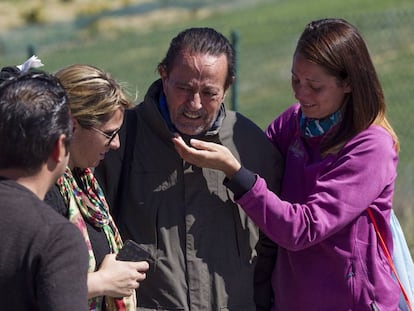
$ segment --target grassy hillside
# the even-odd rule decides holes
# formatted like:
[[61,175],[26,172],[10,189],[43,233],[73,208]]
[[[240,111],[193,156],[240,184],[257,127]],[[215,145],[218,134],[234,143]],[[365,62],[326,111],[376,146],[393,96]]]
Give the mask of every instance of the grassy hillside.
[[[290,76],[291,56],[297,39],[305,24],[314,19],[325,17],[339,17],[346,18],[360,29],[367,41],[385,91],[390,117],[401,139],[402,151],[395,200],[395,206],[412,245],[414,245],[414,216],[413,212],[414,164],[411,154],[414,150],[412,119],[414,89],[411,84],[414,79],[413,53],[414,49],[414,2],[410,0],[358,0],[338,1],[334,0],[222,1],[216,0],[204,1],[208,6],[194,6],[197,1],[157,1],[172,6],[144,13],[128,14],[128,10],[114,10],[96,16],[92,19],[86,16],[73,22],[47,24],[0,32],[0,65],[19,63],[27,57],[27,50],[30,43],[46,65],[45,69],[53,71],[70,63],[89,63],[110,71],[117,79],[127,83],[132,94],[140,100],[151,82],[157,78],[155,70],[158,61],[163,57],[171,38],[184,28],[192,26],[212,26],[230,37],[234,31],[239,35],[239,49],[238,88],[239,110],[255,121],[263,128],[279,113],[294,101],[290,87]],[[185,3],[189,9],[177,7],[181,3]],[[132,5],[135,1],[124,1]]]

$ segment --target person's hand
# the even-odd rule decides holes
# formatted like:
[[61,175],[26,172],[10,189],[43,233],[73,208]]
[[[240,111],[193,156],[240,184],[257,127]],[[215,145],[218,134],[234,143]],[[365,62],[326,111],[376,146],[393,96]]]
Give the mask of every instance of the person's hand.
[[107,254],[105,257],[98,271],[88,274],[88,298],[99,296],[124,297],[132,295],[139,286],[139,282],[145,280],[146,276],[145,272],[149,269],[149,264],[145,261],[137,262],[121,261],[115,260],[116,254]]
[[180,136],[176,135],[172,140],[179,155],[186,161],[194,165],[201,167],[205,167],[223,171],[227,177],[231,179],[237,172],[240,169],[241,165],[228,148],[222,145],[210,142],[207,142],[195,139],[190,140],[190,146],[188,146]]

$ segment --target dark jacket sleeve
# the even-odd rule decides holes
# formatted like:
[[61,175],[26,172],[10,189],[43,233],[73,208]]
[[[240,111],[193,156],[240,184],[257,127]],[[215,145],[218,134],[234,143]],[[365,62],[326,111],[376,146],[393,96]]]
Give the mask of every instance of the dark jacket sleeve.
[[[272,308],[274,297],[271,282],[271,278],[276,261],[278,246],[272,241],[261,231],[259,231],[259,239],[256,246],[257,260],[255,267],[254,282],[254,297],[257,311],[268,311]],[[234,193],[235,198],[239,198],[251,189],[256,179],[254,173],[242,167],[231,180],[226,178],[223,184],[227,187]]]
[[276,263],[278,246],[272,241],[261,231],[259,231],[259,240],[256,249],[258,255],[256,265],[254,277],[254,297],[257,311],[269,311],[274,303],[274,298],[271,281],[272,274]]
[[[269,311],[274,303],[274,297],[271,280],[272,280],[272,274],[276,263],[278,250],[279,246],[267,237],[264,233],[259,230],[259,239],[256,246],[257,256],[257,261],[255,266],[254,283],[254,297],[257,311]],[[279,150],[275,147],[273,151],[273,169],[268,171],[261,175],[266,180],[269,190],[270,190],[279,195],[280,191],[280,187],[284,169],[284,160]]]

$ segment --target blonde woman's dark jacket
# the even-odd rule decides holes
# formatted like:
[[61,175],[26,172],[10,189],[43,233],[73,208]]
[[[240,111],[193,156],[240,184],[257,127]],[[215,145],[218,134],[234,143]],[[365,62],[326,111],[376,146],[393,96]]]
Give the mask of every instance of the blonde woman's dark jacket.
[[[147,248],[152,255],[149,272],[145,281],[141,283],[137,293],[139,310],[218,310],[255,311],[254,294],[254,270],[257,259],[255,248],[258,240],[258,229],[234,201],[233,195],[223,184],[224,174],[218,170],[202,169],[184,162],[176,152],[171,141],[173,132],[168,126],[159,109],[159,100],[162,93],[162,85],[159,79],[150,88],[143,102],[127,113],[123,127],[120,133],[121,147],[118,151],[109,153],[95,173],[103,187],[123,239],[132,239]],[[252,122],[238,113],[226,111],[222,104],[221,114],[222,122],[218,122],[217,128],[198,138],[221,143],[229,148],[239,159],[243,166],[265,177],[274,190],[278,192],[282,169],[282,162],[279,154],[269,142],[261,129]],[[264,271],[260,279],[270,277],[271,271]],[[257,268],[268,266],[264,263]]]

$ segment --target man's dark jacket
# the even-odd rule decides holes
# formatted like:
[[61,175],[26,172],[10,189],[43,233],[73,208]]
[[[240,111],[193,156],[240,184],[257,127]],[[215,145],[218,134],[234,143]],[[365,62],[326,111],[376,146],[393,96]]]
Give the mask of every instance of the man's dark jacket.
[[[255,249],[258,239],[258,229],[233,200],[233,194],[223,184],[224,174],[217,170],[199,168],[183,161],[176,152],[171,140],[172,134],[158,108],[159,98],[162,93],[162,85],[159,79],[150,88],[143,102],[127,112],[124,124],[120,134],[121,148],[109,154],[95,172],[109,202],[112,213],[124,240],[132,239],[148,249],[153,257],[146,280],[142,282],[137,292],[139,310],[218,310],[255,311],[253,283],[255,263],[257,259]],[[229,148],[245,167],[266,178],[271,189],[277,192],[282,172],[282,163],[280,155],[269,142],[260,128],[239,113],[225,110],[223,104],[222,111],[223,120],[218,129],[198,138],[219,143]],[[268,277],[272,271],[267,271]]]

